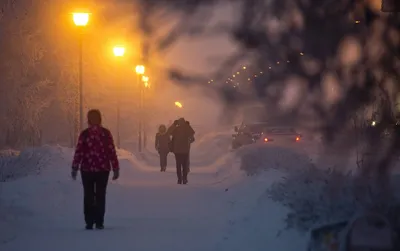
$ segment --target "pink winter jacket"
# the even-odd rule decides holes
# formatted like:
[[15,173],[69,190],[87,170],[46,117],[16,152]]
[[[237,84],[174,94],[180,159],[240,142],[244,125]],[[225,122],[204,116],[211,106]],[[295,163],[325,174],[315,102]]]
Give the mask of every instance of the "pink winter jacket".
[[98,172],[115,170],[119,170],[119,164],[113,139],[111,132],[107,129],[100,126],[91,126],[80,134],[77,146],[75,152],[72,166],[73,170],[79,170],[86,172]]

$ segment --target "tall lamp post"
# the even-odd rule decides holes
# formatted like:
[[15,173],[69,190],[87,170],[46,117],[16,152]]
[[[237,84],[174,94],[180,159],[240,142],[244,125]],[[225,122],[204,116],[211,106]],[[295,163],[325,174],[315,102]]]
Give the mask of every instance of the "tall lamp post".
[[139,89],[139,93],[140,97],[139,98],[139,102],[138,109],[139,113],[138,132],[138,149],[140,153],[142,150],[142,120],[143,112],[142,110],[143,102],[142,98],[143,86],[141,82],[141,77],[145,72],[145,66],[141,65],[137,65],[135,69],[137,76],[137,82]]
[[[144,88],[142,94],[142,110],[145,111],[146,111],[147,107],[146,106],[146,89],[149,88],[149,77],[147,76],[142,76],[142,80]],[[143,112],[143,144],[144,148],[146,148],[147,142],[147,117],[145,114],[145,112]]]
[[79,134],[79,131],[82,131],[84,127],[83,123],[84,119],[83,110],[83,28],[88,25],[89,19],[89,13],[74,13],[72,14],[73,20],[74,22],[77,27],[79,27],[79,76],[79,128],[77,133]]
[[[121,87],[119,83],[118,82],[117,93],[117,147],[120,148],[120,91],[121,91],[120,87]],[[125,47],[121,46],[115,46],[113,49],[114,56],[117,57],[123,57],[125,53]],[[118,80],[119,82],[119,79]]]

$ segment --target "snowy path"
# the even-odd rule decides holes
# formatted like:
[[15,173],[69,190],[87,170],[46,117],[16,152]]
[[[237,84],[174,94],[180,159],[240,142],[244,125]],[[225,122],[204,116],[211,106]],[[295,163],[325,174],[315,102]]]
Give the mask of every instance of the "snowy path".
[[184,186],[175,184],[177,179],[171,162],[168,172],[160,173],[157,166],[146,165],[140,162],[133,156],[124,156],[121,160],[121,179],[109,184],[105,231],[89,231],[83,230],[82,200],[82,191],[80,180],[72,181],[68,176],[68,162],[64,161],[60,166],[39,176],[32,176],[8,183],[3,187],[2,194],[6,196],[5,201],[13,204],[13,210],[24,227],[8,226],[10,231],[14,232],[13,237],[0,249],[9,251],[36,250],[46,251],[55,250],[61,251],[66,250],[144,250],[172,250],[176,251],[185,250],[214,250],[225,230],[226,224],[225,216],[227,208],[225,191],[227,171],[217,175],[218,168],[224,164],[232,167],[229,157],[223,157],[207,168],[193,166],[189,179],[189,185]]
[[96,230],[90,231],[84,230],[82,207],[83,194],[80,180],[72,181],[69,176],[71,153],[66,153],[48,170],[39,176],[31,176],[2,184],[2,205],[8,205],[9,224],[0,228],[6,229],[7,236],[0,239],[0,250],[11,251],[24,251],[29,250],[52,251],[90,250],[103,251],[118,250],[161,251],[240,251],[247,249],[262,251],[267,247],[289,251],[297,251],[299,246],[304,245],[303,239],[294,234],[284,238],[276,237],[282,227],[282,219],[287,212],[280,206],[266,200],[260,204],[259,198],[263,196],[265,189],[280,176],[270,175],[256,179],[247,177],[239,169],[239,163],[233,154],[212,145],[207,146],[200,141],[198,147],[194,151],[188,185],[177,185],[174,162],[170,162],[166,173],[159,172],[156,156],[150,151],[141,156],[137,157],[126,151],[120,151],[121,176],[118,181],[109,183],[105,224],[106,229],[101,231]]

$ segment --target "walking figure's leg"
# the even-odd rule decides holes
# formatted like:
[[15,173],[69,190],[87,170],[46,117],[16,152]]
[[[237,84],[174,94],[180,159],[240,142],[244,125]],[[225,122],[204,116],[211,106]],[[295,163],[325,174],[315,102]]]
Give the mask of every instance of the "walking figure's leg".
[[182,159],[181,154],[179,154],[175,153],[176,165],[177,176],[178,180],[178,184],[182,184]]
[[84,216],[86,225],[86,229],[92,229],[93,227],[95,215],[95,185],[94,180],[93,173],[89,172],[81,172],[82,181],[84,192]]
[[182,156],[183,172],[183,184],[187,184],[188,183],[189,163],[189,154],[185,154]]
[[161,170],[165,172],[166,171],[167,161],[167,153],[162,153],[161,152],[160,157]]
[[109,172],[100,172],[96,173],[96,209],[95,220],[96,228],[99,229],[103,229],[104,227],[104,220],[106,205],[106,193],[108,182],[109,176]]

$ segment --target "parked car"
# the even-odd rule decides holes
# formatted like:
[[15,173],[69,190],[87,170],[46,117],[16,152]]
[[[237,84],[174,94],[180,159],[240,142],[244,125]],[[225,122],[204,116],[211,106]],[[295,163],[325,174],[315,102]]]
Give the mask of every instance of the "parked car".
[[243,123],[239,126],[235,126],[234,129],[235,133],[232,136],[232,149],[236,149],[242,146],[262,142],[260,143],[283,142],[299,142],[302,136],[292,127],[278,126],[271,126],[270,122],[254,122],[252,123]]
[[302,135],[297,132],[294,128],[290,127],[267,127],[263,132],[261,136],[257,141],[257,142],[266,143],[278,142],[283,143],[296,143],[301,141]]
[[255,123],[243,123],[239,126],[235,126],[234,129],[235,133],[233,134],[232,135],[232,149],[236,149],[242,146],[254,143],[261,137],[262,133],[268,125],[268,123],[264,122],[257,122]]

